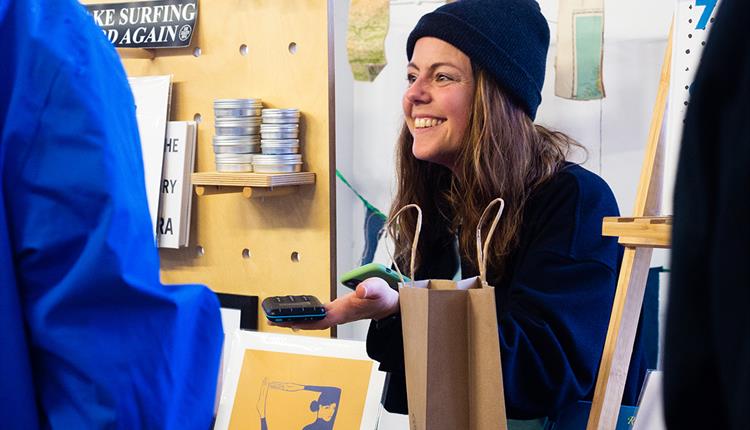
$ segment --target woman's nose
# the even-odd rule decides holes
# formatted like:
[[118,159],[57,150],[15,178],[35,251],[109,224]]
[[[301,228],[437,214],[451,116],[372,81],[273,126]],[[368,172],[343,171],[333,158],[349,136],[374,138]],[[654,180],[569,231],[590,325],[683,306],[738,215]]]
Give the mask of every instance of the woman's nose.
[[430,102],[430,95],[429,91],[428,84],[425,80],[421,78],[417,78],[409,87],[406,92],[405,96],[408,101],[413,104],[422,104]]

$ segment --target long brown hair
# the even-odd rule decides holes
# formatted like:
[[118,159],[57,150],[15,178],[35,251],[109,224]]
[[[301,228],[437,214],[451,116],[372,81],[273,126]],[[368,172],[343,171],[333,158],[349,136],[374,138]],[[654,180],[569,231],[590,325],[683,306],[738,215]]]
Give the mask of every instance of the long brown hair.
[[[526,202],[531,191],[548,179],[561,168],[572,146],[581,147],[562,132],[554,132],[534,123],[504,92],[486,71],[474,67],[474,76],[476,84],[468,128],[452,171],[446,167],[417,159],[412,154],[413,137],[404,123],[397,145],[396,162],[398,191],[390,210],[391,218],[405,204],[416,203],[423,209],[422,236],[415,261],[418,268],[423,251],[451,239],[460,230],[458,241],[463,255],[476,267],[475,234],[477,223],[485,207],[495,198],[502,197],[506,203],[504,215],[495,232],[488,261],[488,268],[496,276],[503,274],[506,258],[516,245]],[[400,217],[399,222],[391,224],[390,233],[396,243],[396,260],[401,267],[408,267],[417,214],[406,210]]]

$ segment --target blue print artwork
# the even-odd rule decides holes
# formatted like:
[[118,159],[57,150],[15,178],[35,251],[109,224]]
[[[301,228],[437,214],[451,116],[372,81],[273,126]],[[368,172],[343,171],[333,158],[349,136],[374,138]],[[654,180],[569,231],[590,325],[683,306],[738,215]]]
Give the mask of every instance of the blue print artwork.
[[257,409],[260,416],[261,430],[269,430],[266,418],[266,407],[269,390],[274,389],[289,392],[306,391],[319,393],[317,399],[312,401],[309,406],[310,411],[316,414],[315,420],[305,426],[300,430],[332,430],[334,425],[339,405],[342,389],[337,387],[306,385],[286,382],[270,381],[264,379],[260,392],[257,405]]

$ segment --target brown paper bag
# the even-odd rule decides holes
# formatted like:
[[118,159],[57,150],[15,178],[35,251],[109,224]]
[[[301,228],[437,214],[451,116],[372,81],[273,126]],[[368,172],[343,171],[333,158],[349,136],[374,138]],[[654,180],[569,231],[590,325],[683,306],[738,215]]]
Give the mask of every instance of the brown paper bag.
[[[442,280],[425,280],[403,283],[399,286],[410,430],[488,430],[507,429],[494,289],[486,284],[486,260],[487,246],[503,211],[504,201],[496,198],[485,210],[477,228],[477,249],[481,276],[460,281]],[[489,210],[498,202],[500,206],[483,248],[481,242],[481,226]],[[417,205],[407,205],[399,211],[389,223],[394,221],[403,210],[412,207],[419,211],[412,253],[411,279],[414,279],[414,259],[421,223],[421,211]]]

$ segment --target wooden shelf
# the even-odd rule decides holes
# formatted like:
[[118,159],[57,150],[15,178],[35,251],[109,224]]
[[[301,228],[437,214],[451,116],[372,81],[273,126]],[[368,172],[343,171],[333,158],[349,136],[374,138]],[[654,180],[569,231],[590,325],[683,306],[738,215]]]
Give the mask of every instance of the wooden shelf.
[[309,172],[274,174],[221,172],[200,172],[192,174],[192,183],[198,196],[217,194],[241,192],[245,198],[280,196],[295,193],[299,185],[315,184],[315,173]]
[[605,236],[614,236],[619,237],[619,243],[625,246],[638,247],[669,248],[671,244],[672,216],[666,217],[604,217],[603,222],[602,234]]

